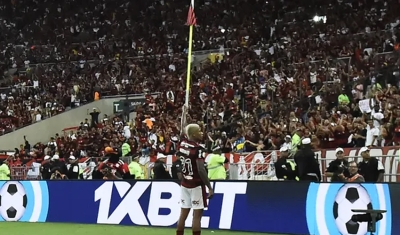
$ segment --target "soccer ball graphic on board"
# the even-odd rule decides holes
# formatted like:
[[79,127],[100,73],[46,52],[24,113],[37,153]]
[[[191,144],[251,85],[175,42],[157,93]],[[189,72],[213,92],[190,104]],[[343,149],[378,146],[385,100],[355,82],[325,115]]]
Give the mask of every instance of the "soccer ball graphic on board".
[[27,203],[27,196],[25,190],[23,186],[20,182],[14,181],[9,181],[2,186],[0,190],[0,214],[2,218],[6,221],[17,221],[21,219],[26,209]]
[[339,190],[335,198],[335,201],[333,207],[333,212],[335,220],[336,225],[339,231],[343,235],[363,235],[367,234],[367,222],[359,223],[351,220],[352,215],[357,214],[351,211],[353,209],[373,209],[370,197],[368,193],[365,188],[361,185],[357,184],[344,184]]

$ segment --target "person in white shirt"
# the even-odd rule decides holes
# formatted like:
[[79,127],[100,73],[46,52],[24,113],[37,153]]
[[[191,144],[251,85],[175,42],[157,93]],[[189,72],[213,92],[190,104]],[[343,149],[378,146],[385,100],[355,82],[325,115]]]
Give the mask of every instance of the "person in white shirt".
[[377,105],[375,105],[373,109],[371,111],[371,118],[373,119],[373,123],[376,128],[379,128],[381,126],[381,122],[384,117],[384,114],[383,114],[381,109],[380,108],[378,103]]
[[129,125],[129,122],[127,122],[124,127],[123,129],[124,131],[124,137],[128,139],[131,137],[131,133]]
[[380,129],[374,126],[373,120],[369,120],[368,122],[367,133],[365,145],[366,147],[373,146],[378,146],[378,144],[380,133]]
[[42,116],[40,112],[38,111],[36,111],[36,116],[35,114],[36,118],[35,117],[36,121],[37,122],[38,122],[42,120]]
[[282,144],[281,148],[287,148],[290,152],[292,145],[291,141],[291,137],[290,135],[286,135],[285,140],[286,141]]

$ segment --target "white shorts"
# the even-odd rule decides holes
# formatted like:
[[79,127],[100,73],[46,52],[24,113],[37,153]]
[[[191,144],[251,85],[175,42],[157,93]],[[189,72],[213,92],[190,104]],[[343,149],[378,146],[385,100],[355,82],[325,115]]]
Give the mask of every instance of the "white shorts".
[[205,186],[198,186],[194,188],[188,188],[181,186],[181,208],[184,208],[189,209],[187,208],[196,209],[203,209],[207,207],[207,197],[206,193]]

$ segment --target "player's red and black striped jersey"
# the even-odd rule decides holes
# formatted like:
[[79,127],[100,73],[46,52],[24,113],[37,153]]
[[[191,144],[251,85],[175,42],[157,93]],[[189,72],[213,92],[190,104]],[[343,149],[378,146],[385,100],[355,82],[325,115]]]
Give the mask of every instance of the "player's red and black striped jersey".
[[197,143],[193,141],[185,140],[180,143],[177,155],[180,157],[182,166],[181,165],[182,181],[182,186],[189,188],[194,188],[201,185],[205,185],[202,181],[198,172],[197,165],[197,160],[201,160],[204,165],[204,155],[205,149]]

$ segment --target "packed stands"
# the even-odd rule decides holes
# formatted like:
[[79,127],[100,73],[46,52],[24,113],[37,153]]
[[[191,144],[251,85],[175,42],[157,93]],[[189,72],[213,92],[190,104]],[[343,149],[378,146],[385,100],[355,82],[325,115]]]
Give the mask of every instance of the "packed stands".
[[[400,142],[399,70],[399,22],[397,15],[397,2],[392,0],[355,2],[339,1],[254,1],[253,5],[244,1],[233,5],[226,0],[206,1],[196,3],[196,14],[199,24],[195,29],[195,50],[217,49],[215,54],[210,54],[209,61],[193,68],[190,107],[187,122],[199,122],[213,141],[223,143],[225,153],[276,150],[291,136],[312,137],[314,148],[321,149],[337,147],[394,146]],[[0,128],[3,133],[51,116],[75,106],[92,101],[96,90],[103,95],[151,92],[164,92],[158,98],[148,98],[146,105],[138,108],[136,120],[129,120],[130,135],[118,120],[107,120],[95,130],[81,130],[77,133],[59,136],[61,157],[68,158],[71,151],[77,157],[101,157],[105,146],[120,147],[126,138],[131,140],[132,149],[153,157],[157,152],[165,154],[165,146],[172,137],[179,137],[182,108],[184,101],[187,38],[186,15],[187,5],[182,0],[149,2],[107,1],[49,1],[45,4],[18,2],[0,8],[7,13],[0,25],[4,31],[1,47],[6,65],[16,71],[13,80],[4,83],[1,98],[2,115]],[[374,128],[378,129],[379,139],[367,144],[363,139],[371,128],[367,125],[372,116]],[[45,156],[45,146],[38,145],[35,154]],[[114,125],[119,129],[114,136],[106,131]],[[17,19],[13,14],[24,15]],[[81,15],[75,9],[80,9]]]

